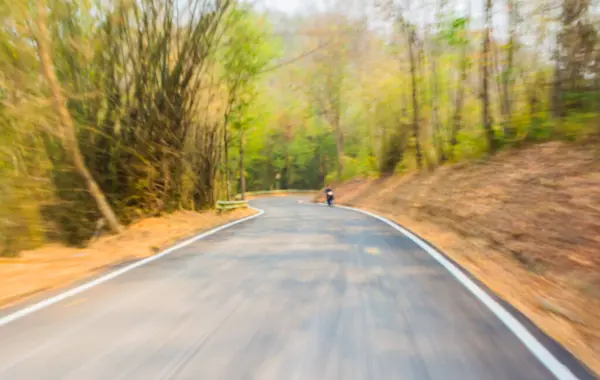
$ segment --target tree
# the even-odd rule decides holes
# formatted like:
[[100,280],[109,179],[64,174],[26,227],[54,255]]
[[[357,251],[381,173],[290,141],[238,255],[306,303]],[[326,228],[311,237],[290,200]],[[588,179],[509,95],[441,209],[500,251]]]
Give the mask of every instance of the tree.
[[317,37],[317,45],[323,47],[313,54],[312,59],[313,68],[310,73],[311,78],[309,92],[318,114],[326,120],[335,138],[337,158],[336,172],[337,178],[341,179],[344,168],[344,130],[342,122],[345,105],[343,98],[349,59],[350,45],[348,32],[351,27],[348,20],[342,15],[331,12],[323,15],[315,20],[321,25],[326,25],[325,31]]
[[514,79],[514,59],[517,42],[516,34],[517,20],[518,16],[517,9],[517,0],[507,0],[509,27],[509,36],[506,48],[506,62],[501,74],[502,88],[502,100],[501,107],[503,119],[504,138],[510,140],[514,139],[516,132],[513,124],[512,115],[513,90],[512,86]]
[[422,155],[420,137],[420,108],[418,96],[417,77],[417,60],[416,55],[419,53],[415,52],[416,46],[416,34],[414,29],[411,25],[407,25],[403,19],[402,21],[403,27],[407,37],[411,82],[412,116],[413,114],[412,131],[412,136],[414,140],[415,148],[415,152],[417,167],[420,171],[422,168]]
[[593,89],[593,82],[588,78],[597,77],[598,65],[596,61],[598,54],[598,31],[590,19],[590,1],[566,0],[562,4],[560,19],[561,27],[556,37],[554,99],[553,112],[557,120],[567,115],[568,111],[575,111],[584,112],[590,109],[590,103],[597,103],[600,99],[598,95],[598,89]]
[[491,52],[490,47],[492,31],[492,0],[485,0],[485,24],[482,48],[481,69],[481,110],[482,125],[484,129],[489,151],[492,154],[496,152],[497,147],[492,124],[492,119],[490,107],[490,93],[489,89],[490,77],[490,60]]
[[439,27],[441,20],[442,11],[444,0],[440,0],[437,5],[435,25],[430,42],[430,48],[429,55],[431,75],[431,97],[431,122],[434,135],[434,145],[436,150],[437,160],[442,163],[447,160],[444,144],[439,109],[439,99],[440,95],[439,86],[439,82],[437,66],[437,61],[439,53],[440,32]]
[[104,194],[88,169],[85,163],[79,147],[76,130],[67,107],[60,85],[55,74],[51,56],[51,42],[46,23],[46,10],[44,4],[38,1],[36,23],[37,28],[36,39],[41,69],[51,91],[53,103],[56,109],[61,125],[61,129],[58,134],[62,137],[65,148],[69,153],[72,161],[77,172],[84,180],[91,195],[94,199],[101,213],[107,222],[112,231],[116,233],[120,232],[122,228],[114,212],[106,199]]
[[274,46],[268,39],[268,29],[259,26],[266,21],[254,16],[248,8],[239,6],[231,9],[228,15],[228,24],[222,53],[223,67],[223,81],[226,87],[227,99],[224,115],[224,161],[226,184],[226,197],[230,199],[229,168],[229,130],[232,126],[239,135],[239,161],[240,179],[242,199],[244,199],[246,188],[246,174],[244,160],[244,147],[246,130],[250,127],[253,120],[247,116],[256,98],[256,85],[261,73],[275,56]]
[[467,32],[468,18],[461,17],[451,19],[449,24],[444,33],[446,42],[453,48],[459,48],[458,68],[458,78],[456,85],[452,115],[450,138],[450,149],[449,154],[452,159],[454,156],[454,151],[458,143],[457,136],[462,127],[463,110],[463,106],[465,94],[465,88],[467,80],[469,64],[468,51],[469,46]]
[[[146,0],[135,2],[118,1],[108,6],[59,0],[41,1],[35,4],[22,3],[0,8],[3,20],[0,30],[0,120],[3,133],[14,131],[16,145],[12,147],[0,141],[0,158],[17,159],[10,166],[0,165],[3,176],[14,165],[23,181],[2,179],[0,185],[14,199],[30,198],[29,210],[16,210],[6,223],[0,223],[0,235],[10,230],[15,240],[31,241],[58,240],[80,245],[93,235],[99,216],[115,231],[119,224],[181,208],[204,208],[212,203],[218,178],[216,170],[222,147],[214,138],[222,133],[222,117],[216,100],[221,91],[220,84],[209,85],[222,17],[232,2],[207,3],[200,0],[189,1],[188,17],[179,17],[186,8],[172,0],[157,2]],[[11,253],[21,248],[6,240],[0,250]],[[32,154],[20,154],[21,144],[30,145]],[[24,180],[33,175],[36,181]],[[32,186],[41,188],[32,193]]]

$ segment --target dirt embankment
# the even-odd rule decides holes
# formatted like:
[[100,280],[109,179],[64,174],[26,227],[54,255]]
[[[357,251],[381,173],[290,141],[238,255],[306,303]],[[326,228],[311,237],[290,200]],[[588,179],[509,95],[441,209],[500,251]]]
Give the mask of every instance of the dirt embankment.
[[180,239],[256,213],[253,209],[239,209],[220,214],[214,211],[208,211],[199,213],[182,211],[164,217],[143,219],[133,224],[119,235],[102,237],[85,248],[80,249],[56,245],[47,245],[34,250],[22,252],[19,258],[0,258],[0,307],[9,306],[41,292],[64,286],[89,276],[110,266],[131,260],[149,256],[171,245]]
[[434,173],[408,175],[372,180],[353,180],[334,186],[337,202],[374,211],[395,220],[440,248],[502,297],[526,315],[548,334],[560,342],[596,372],[600,374],[600,154],[597,147],[575,147],[559,143],[551,143],[516,151],[503,153],[485,163],[465,163],[439,168]]

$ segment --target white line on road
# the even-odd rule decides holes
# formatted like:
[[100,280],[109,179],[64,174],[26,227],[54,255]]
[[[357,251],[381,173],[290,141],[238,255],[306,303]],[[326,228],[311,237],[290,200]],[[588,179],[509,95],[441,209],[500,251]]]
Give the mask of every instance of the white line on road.
[[496,316],[526,347],[558,380],[578,380],[578,378],[563,364],[540,342],[536,338],[532,333],[509,312],[496,301],[485,291],[474,282],[455,265],[443,256],[443,255],[420,238],[414,234],[386,218],[361,209],[344,206],[334,206],[336,207],[350,210],[362,213],[377,219],[389,225],[410,239],[426,252],[441,265],[457,280],[466,288]]
[[259,213],[226,224],[197,235],[166,249],[158,254],[151,256],[116,270],[91,281],[31,305],[0,318],[0,327],[40,310],[64,300],[117,277],[125,273],[159,259],[179,249],[237,224],[253,219],[262,215],[265,211],[256,208],[250,207]]

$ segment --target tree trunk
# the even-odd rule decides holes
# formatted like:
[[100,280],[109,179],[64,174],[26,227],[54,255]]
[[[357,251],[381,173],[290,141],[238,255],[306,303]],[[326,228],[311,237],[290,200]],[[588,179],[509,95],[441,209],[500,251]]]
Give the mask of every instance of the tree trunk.
[[229,201],[230,199],[230,180],[229,165],[228,144],[229,146],[228,135],[227,116],[225,116],[224,129],[223,135],[224,153],[224,171],[226,186],[226,200]]
[[529,113],[530,125],[530,129],[534,129],[537,125],[538,120],[538,104],[539,104],[537,95],[538,83],[537,77],[533,82],[528,92]]
[[331,110],[326,112],[326,117],[332,128],[335,140],[336,146],[337,163],[336,170],[337,179],[341,180],[343,172],[343,146],[344,138],[340,123],[341,114],[340,109],[339,100],[333,102],[330,106]]
[[493,155],[496,151],[496,143],[491,119],[490,110],[489,83],[489,76],[491,25],[492,0],[486,0],[485,12],[486,18],[486,23],[483,43],[481,67],[482,68],[481,79],[481,96],[480,94],[482,105],[482,124],[487,138],[489,152]]
[[563,112],[562,93],[562,83],[560,59],[559,41],[557,41],[555,56],[554,76],[551,97],[551,112],[554,120],[555,128],[560,124]]
[[62,126],[61,136],[63,140],[64,146],[75,168],[76,173],[81,176],[87,187],[89,192],[94,199],[100,212],[106,221],[110,229],[115,233],[121,232],[123,228],[102,191],[89,171],[82,156],[77,138],[77,133],[70,114],[66,106],[66,101],[54,70],[54,66],[51,58],[50,37],[46,24],[46,11],[42,2],[37,2],[37,12],[36,23],[38,30],[37,45],[42,71],[52,93],[52,100]]
[[[454,103],[454,109],[452,118],[452,122],[450,140],[449,158],[452,159],[455,157],[455,148],[458,143],[458,133],[462,127],[463,106],[464,100],[464,86],[468,78],[469,59],[468,54],[468,48],[469,44],[468,39],[468,35],[461,35],[460,42],[459,76],[456,88]],[[468,6],[467,14],[469,21],[471,17],[471,2],[467,2]],[[467,34],[469,24],[467,24],[467,28],[462,31]]]
[[265,181],[268,185],[268,190],[272,190],[275,182],[274,174],[275,176],[273,165],[273,146],[272,137],[268,135],[268,139],[266,144],[267,146],[266,157],[267,155],[266,173],[266,177]]
[[343,172],[343,146],[344,138],[342,130],[340,124],[340,114],[339,105],[332,106],[332,111],[326,111],[325,116],[332,129],[335,140],[336,146],[336,154],[337,158],[336,167],[336,172],[337,180],[341,180]]
[[[432,42],[432,47],[430,53],[431,87],[432,96],[431,97],[431,123],[433,128],[434,140],[434,144],[436,149],[438,162],[442,163],[448,159],[445,154],[441,129],[441,123],[439,115],[439,90],[437,72],[437,61],[436,61],[438,49],[437,48],[437,40]],[[438,18],[440,13],[438,10]]]
[[240,145],[239,149],[240,159],[240,178],[241,196],[241,200],[245,200],[246,185],[245,164],[244,160],[244,156],[245,150],[244,152],[245,138],[245,132],[243,128],[241,128]]
[[461,47],[460,68],[460,73],[456,91],[454,110],[452,120],[452,126],[450,144],[450,150],[449,152],[450,158],[454,158],[454,150],[458,142],[457,137],[458,133],[462,127],[462,112],[464,97],[464,85],[467,79],[468,74],[467,69],[467,47],[465,42]]
[[516,134],[514,126],[512,122],[512,88],[513,74],[514,56],[516,40],[516,25],[517,19],[516,8],[516,4],[515,0],[508,0],[509,16],[509,32],[510,34],[508,44],[506,66],[502,78],[502,110],[504,135],[507,140],[513,140]]
[[343,136],[340,130],[338,125],[336,128],[336,137],[335,135],[336,141],[337,163],[337,180],[341,180],[343,172]]
[[284,165],[281,174],[280,189],[289,189],[291,182],[292,173],[291,166],[291,162],[290,145],[293,138],[293,134],[294,128],[292,124],[286,121],[284,128],[284,134],[283,138],[284,148]]
[[417,88],[416,67],[414,47],[415,41],[415,33],[411,26],[408,32],[408,45],[410,66],[412,89],[413,120],[412,126],[413,132],[413,137],[415,140],[415,151],[417,166],[420,171],[422,168],[422,155],[419,137],[419,121],[420,117],[419,112],[419,106],[417,94]]

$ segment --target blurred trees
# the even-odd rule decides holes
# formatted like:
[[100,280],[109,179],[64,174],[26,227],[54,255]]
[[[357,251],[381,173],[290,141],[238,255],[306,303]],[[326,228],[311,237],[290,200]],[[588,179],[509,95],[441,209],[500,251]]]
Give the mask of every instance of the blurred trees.
[[223,142],[225,157],[226,198],[230,199],[230,170],[228,148],[232,141],[228,132],[230,128],[237,134],[238,148],[240,190],[243,198],[246,189],[244,156],[245,138],[246,132],[256,121],[251,111],[257,96],[256,86],[261,73],[275,56],[275,45],[268,39],[268,28],[265,24],[265,21],[258,18],[247,9],[236,9],[230,13],[228,28],[224,42],[220,60],[223,64],[222,79],[227,93],[227,97],[224,114],[224,137]]
[[[41,2],[4,2],[0,7],[3,22],[0,28],[0,116],[2,132],[0,140],[0,202],[0,249],[8,255],[48,239],[60,239],[73,244],[85,242],[103,224],[118,232],[122,223],[128,223],[138,218],[183,208],[196,209],[211,207],[224,187],[219,178],[223,168],[223,138],[230,126],[222,120],[248,102],[249,84],[270,58],[261,52],[254,54],[255,62],[231,50],[230,45],[246,46],[252,52],[252,45],[243,40],[249,30],[264,28],[259,17],[233,0],[186,0],[156,0],[100,2],[63,0],[49,0]],[[227,75],[234,67],[243,91],[228,87]]]
[[[492,154],[502,148],[555,139],[584,140],[599,133],[600,90],[599,5],[597,1],[559,1],[482,0],[463,2],[451,0],[432,0],[421,2],[406,0],[367,0],[360,2],[359,12],[347,2],[333,1],[326,7],[291,16],[283,16],[276,26],[288,45],[284,55],[290,59],[305,52],[312,52],[294,64],[273,74],[267,85],[277,109],[293,121],[294,130],[309,130],[309,135],[296,133],[292,145],[297,139],[309,148],[317,136],[322,136],[320,155],[309,149],[302,151],[310,157],[291,156],[281,170],[291,177],[307,166],[324,167],[329,179],[345,179],[358,175],[388,174],[398,170],[433,168],[445,162],[479,157]],[[282,126],[267,138],[284,135],[289,126]],[[300,183],[286,181],[285,186],[298,187]],[[295,161],[304,163],[301,168],[295,169]],[[278,143],[288,145],[286,138]]]
[[[504,148],[553,139],[584,140],[599,133],[600,91],[599,6],[596,0],[533,1],[511,0],[428,0],[424,2],[396,0],[333,1],[326,7],[295,14],[261,13],[236,0],[116,0],[108,2],[44,0],[40,10],[27,2],[0,3],[0,186],[0,248],[9,254],[51,238],[78,244],[86,241],[102,223],[116,227],[141,217],[181,209],[210,208],[216,199],[244,191],[283,188],[319,188],[325,181],[414,170],[430,170],[444,163],[486,156]],[[40,39],[40,15],[44,16],[48,37]],[[110,209],[114,212],[116,223],[111,222]]]

